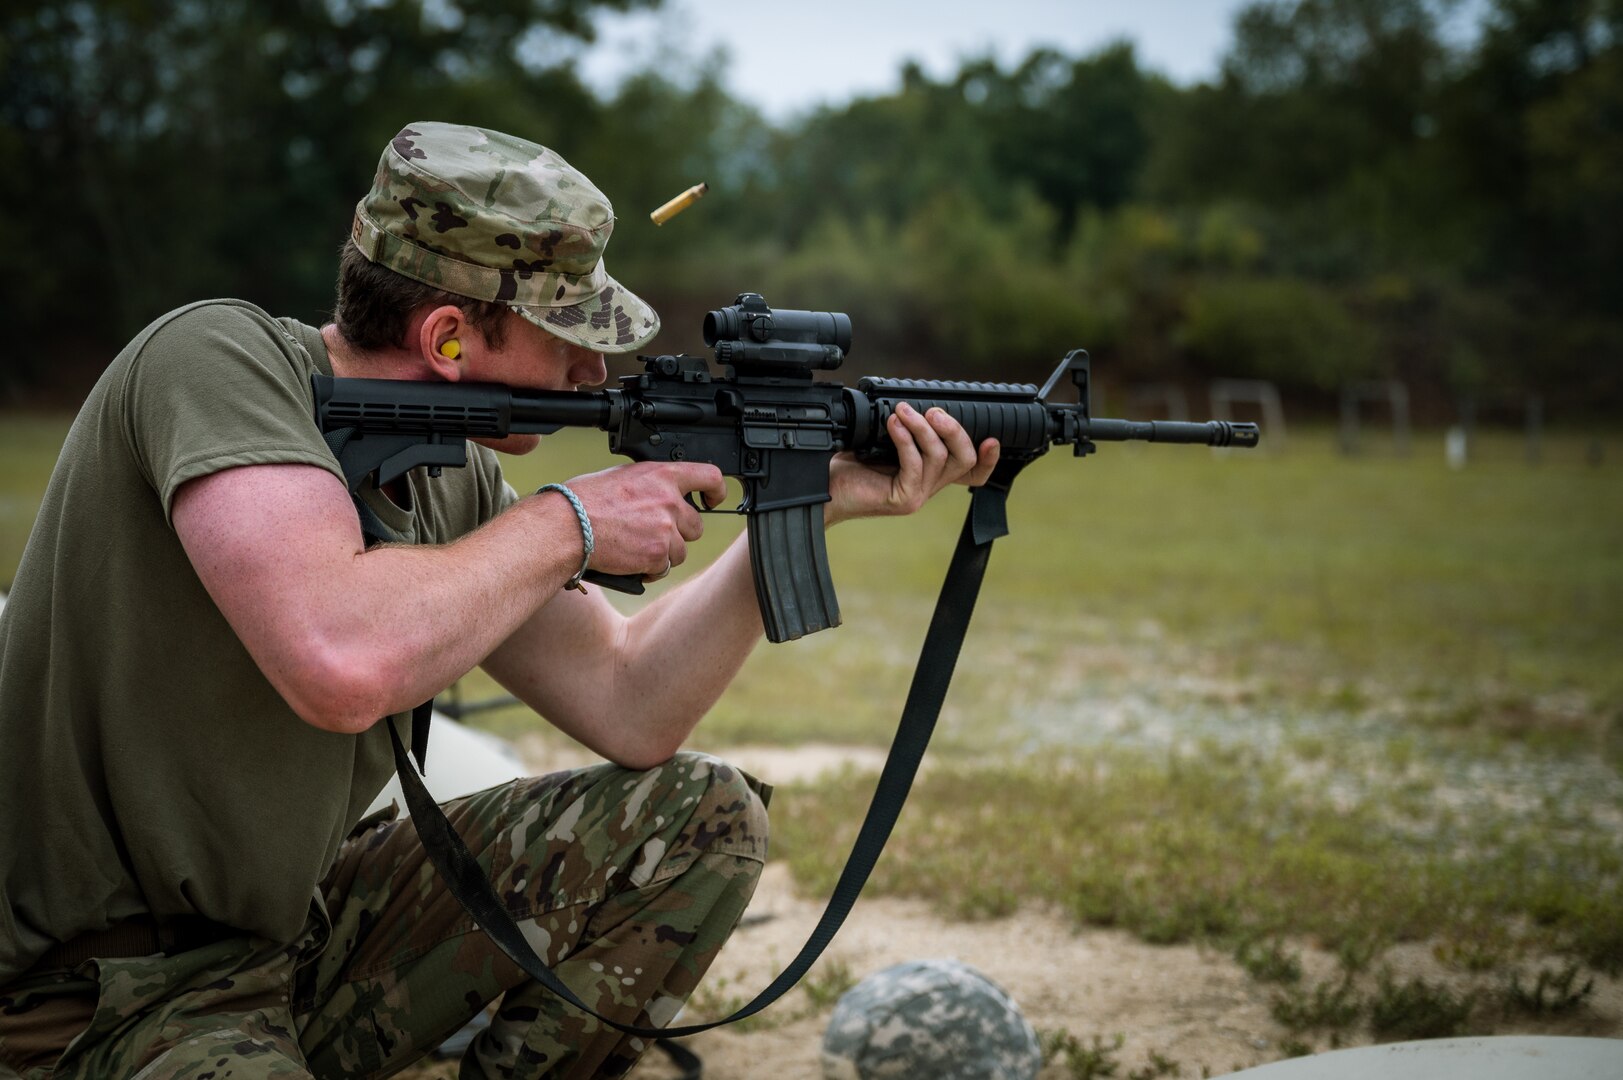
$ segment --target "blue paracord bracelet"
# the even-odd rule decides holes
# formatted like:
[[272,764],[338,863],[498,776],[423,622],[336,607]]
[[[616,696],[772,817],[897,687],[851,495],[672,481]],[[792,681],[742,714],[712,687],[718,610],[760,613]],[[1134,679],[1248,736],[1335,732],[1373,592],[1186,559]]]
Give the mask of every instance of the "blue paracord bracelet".
[[595,541],[591,523],[582,503],[569,487],[563,484],[550,483],[537,488],[536,495],[551,491],[557,491],[567,499],[577,516],[583,537],[584,551],[581,567],[571,579],[565,583],[565,588],[585,592],[581,582],[595,549]]

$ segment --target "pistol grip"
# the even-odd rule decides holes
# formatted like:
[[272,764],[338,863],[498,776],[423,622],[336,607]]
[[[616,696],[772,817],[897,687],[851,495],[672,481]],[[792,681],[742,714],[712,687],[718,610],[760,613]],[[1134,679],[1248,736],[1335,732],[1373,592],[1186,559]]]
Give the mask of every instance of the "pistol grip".
[[601,587],[634,595],[641,595],[646,591],[643,579],[638,575],[613,575],[594,570],[588,570],[581,576],[584,581],[596,584]]

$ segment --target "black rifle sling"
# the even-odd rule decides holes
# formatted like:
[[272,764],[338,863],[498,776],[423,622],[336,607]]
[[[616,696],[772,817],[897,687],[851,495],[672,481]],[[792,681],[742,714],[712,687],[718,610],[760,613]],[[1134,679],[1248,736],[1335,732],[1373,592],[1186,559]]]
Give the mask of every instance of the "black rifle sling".
[[992,541],[1007,533],[1004,502],[1018,463],[1004,462],[987,486],[972,490],[972,502],[938,599],[896,734],[864,822],[823,915],[799,954],[760,995],[723,1020],[671,1028],[647,1028],[619,1023],[589,1008],[532,950],[483,871],[414,770],[391,717],[389,724],[396,764],[410,815],[428,856],[455,897],[497,946],[523,971],[572,1006],[625,1033],[651,1039],[687,1036],[755,1015],[795,985],[825,950],[857,899],[898,818],[938,718],[986,570]]

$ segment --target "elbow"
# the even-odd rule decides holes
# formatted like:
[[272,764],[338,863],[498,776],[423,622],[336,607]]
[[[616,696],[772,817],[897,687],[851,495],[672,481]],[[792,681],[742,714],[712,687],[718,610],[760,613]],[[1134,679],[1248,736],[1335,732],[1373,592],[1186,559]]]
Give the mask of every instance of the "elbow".
[[643,745],[620,748],[612,748],[601,751],[604,757],[613,764],[631,771],[645,771],[659,766],[673,758],[680,747],[680,742],[668,749],[657,748]]
[[662,714],[656,717],[622,719],[611,728],[612,735],[602,740],[603,745],[593,748],[611,763],[632,771],[644,771],[662,765],[678,753],[700,717],[693,717],[689,723],[684,717]]
[[392,711],[388,687],[392,685],[389,673],[346,647],[316,644],[306,648],[278,679],[272,680],[295,713],[304,721],[317,729],[338,734],[359,735]]

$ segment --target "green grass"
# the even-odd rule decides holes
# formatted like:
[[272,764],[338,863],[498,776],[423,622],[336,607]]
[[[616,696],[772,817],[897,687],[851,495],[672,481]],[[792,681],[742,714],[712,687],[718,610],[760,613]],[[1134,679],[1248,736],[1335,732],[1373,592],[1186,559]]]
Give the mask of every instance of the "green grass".
[[[1403,942],[1479,937],[1484,927],[1515,928],[1504,957],[1530,950],[1562,952],[1604,972],[1623,969],[1623,943],[1596,928],[1623,926],[1623,846],[1606,823],[1623,809],[1623,799],[1589,809],[1595,816],[1563,832],[1549,828],[1543,815],[1481,809],[1465,824],[1425,815],[1384,785],[1358,798],[1330,792],[1314,777],[1299,776],[1281,759],[1209,746],[1161,754],[1106,749],[1070,757],[999,765],[939,763],[921,777],[869,888],[875,892],[928,898],[947,915],[970,918],[1010,914],[1025,902],[1047,903],[1086,925],[1122,927],[1153,943],[1229,940],[1254,957],[1252,943],[1287,934],[1355,954]],[[860,821],[874,777],[850,775],[809,787],[788,787],[775,804],[777,850],[813,895],[829,891]],[[1255,966],[1289,980],[1289,959],[1277,956]]]

